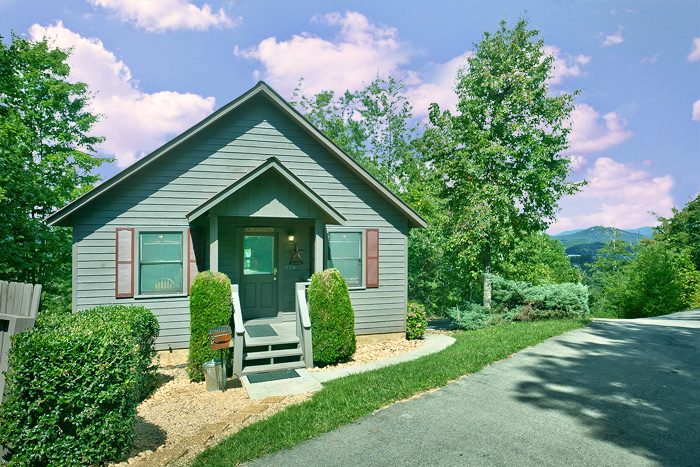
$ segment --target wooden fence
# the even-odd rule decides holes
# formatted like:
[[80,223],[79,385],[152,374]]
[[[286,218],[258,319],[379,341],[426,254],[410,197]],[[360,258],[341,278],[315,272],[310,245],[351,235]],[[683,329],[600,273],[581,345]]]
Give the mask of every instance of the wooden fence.
[[0,402],[4,394],[5,378],[4,373],[8,368],[8,356],[11,338],[15,334],[33,328],[39,307],[42,285],[34,284],[0,281]]

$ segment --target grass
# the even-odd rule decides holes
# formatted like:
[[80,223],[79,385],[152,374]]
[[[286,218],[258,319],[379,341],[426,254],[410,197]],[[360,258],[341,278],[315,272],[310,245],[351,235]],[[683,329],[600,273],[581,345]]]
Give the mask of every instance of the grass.
[[412,361],[360,374],[348,376],[328,383],[310,399],[300,404],[291,406],[267,419],[252,424],[198,455],[194,461],[195,466],[233,465],[287,448],[354,421],[396,401],[406,399],[416,394],[433,388],[440,387],[461,376],[478,371],[490,363],[503,359],[520,350],[570,330],[585,326],[588,320],[553,320],[549,321],[515,322],[457,334],[455,343],[443,351]]

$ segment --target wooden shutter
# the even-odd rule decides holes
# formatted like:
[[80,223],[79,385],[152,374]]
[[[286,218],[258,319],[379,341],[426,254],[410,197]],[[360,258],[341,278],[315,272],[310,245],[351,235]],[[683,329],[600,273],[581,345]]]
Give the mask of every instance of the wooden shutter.
[[188,242],[187,267],[187,293],[189,295],[192,282],[199,271],[198,260],[202,255],[200,248],[202,244],[202,239],[201,230],[188,228],[187,231]]
[[116,260],[115,283],[115,294],[116,298],[129,298],[134,296],[134,228],[117,227],[116,230]]
[[379,229],[366,229],[366,256],[365,260],[366,268],[366,288],[375,288],[379,287]]

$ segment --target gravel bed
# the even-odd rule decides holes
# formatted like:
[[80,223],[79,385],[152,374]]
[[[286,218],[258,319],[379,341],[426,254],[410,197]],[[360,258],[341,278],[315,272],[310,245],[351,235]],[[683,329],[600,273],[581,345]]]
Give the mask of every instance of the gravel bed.
[[320,372],[355,366],[356,365],[382,360],[402,354],[420,348],[423,344],[423,340],[390,339],[382,342],[358,343],[356,351],[351,360],[345,363],[310,369],[309,372]]

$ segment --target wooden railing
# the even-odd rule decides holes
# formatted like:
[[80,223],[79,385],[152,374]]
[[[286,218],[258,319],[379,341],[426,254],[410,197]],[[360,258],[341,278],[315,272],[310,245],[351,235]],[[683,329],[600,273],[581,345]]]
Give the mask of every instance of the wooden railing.
[[239,288],[238,284],[232,284],[231,287],[232,307],[233,311],[234,331],[233,369],[234,374],[240,377],[242,372],[243,364],[243,354],[245,343],[245,329],[243,323],[242,311],[240,303]]
[[4,372],[8,370],[8,357],[11,339],[12,335],[33,328],[39,308],[42,286],[31,284],[0,281],[0,401],[2,400],[5,382]]
[[299,337],[303,352],[303,357],[307,368],[313,368],[313,351],[312,342],[311,323],[307,299],[306,289],[310,283],[307,282],[301,282],[295,284],[297,335]]

